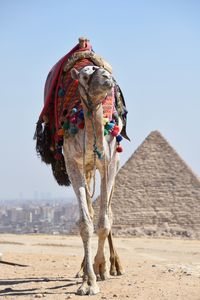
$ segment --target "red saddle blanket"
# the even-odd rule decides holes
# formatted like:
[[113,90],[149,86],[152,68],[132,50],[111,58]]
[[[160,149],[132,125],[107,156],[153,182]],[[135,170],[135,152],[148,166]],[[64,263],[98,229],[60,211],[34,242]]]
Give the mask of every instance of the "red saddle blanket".
[[[51,164],[54,176],[60,185],[69,185],[69,179],[65,169],[64,160],[62,153],[63,136],[64,130],[68,130],[71,126],[70,134],[75,134],[84,127],[83,115],[77,81],[72,79],[71,76],[70,69],[66,71],[65,67],[73,55],[78,52],[91,51],[94,53],[89,42],[87,42],[84,48],[80,48],[79,43],[67,54],[56,63],[50,71],[47,77],[44,90],[44,106],[38,120],[35,134],[36,142],[36,149],[43,162]],[[123,128],[121,134],[125,138],[129,139],[126,134],[126,116],[127,112],[122,92],[116,82],[113,89],[103,102],[103,106],[104,116],[110,121],[114,114],[120,117],[123,122]],[[74,62],[73,66],[78,70],[82,69],[85,65],[95,65],[91,58],[83,58]],[[106,134],[110,134],[110,128],[113,128],[112,124],[108,125],[105,129]],[[57,161],[61,162],[58,167]],[[77,116],[74,116],[74,111]],[[68,124],[70,120],[70,127]]]

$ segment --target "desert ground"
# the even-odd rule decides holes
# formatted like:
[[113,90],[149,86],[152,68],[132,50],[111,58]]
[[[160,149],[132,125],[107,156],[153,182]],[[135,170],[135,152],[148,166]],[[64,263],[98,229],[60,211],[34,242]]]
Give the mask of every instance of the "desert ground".
[[[124,276],[110,277],[108,280],[99,282],[101,292],[94,296],[80,296],[76,295],[76,291],[82,281],[74,276],[79,269],[82,259],[83,253],[81,239],[76,236],[21,235],[0,234],[0,251],[2,255],[0,266],[0,295],[1,299],[24,300],[41,298],[50,300],[75,299],[77,300],[90,298],[95,300],[104,299],[111,300],[109,299],[171,300],[181,299],[182,300],[200,300],[200,241],[196,240],[137,238],[115,238],[116,245],[120,256],[124,266],[125,272]],[[97,238],[94,236],[92,245],[94,255],[97,244]],[[27,266],[9,265],[1,262],[9,262]],[[109,253],[107,247],[106,252],[109,262]]]

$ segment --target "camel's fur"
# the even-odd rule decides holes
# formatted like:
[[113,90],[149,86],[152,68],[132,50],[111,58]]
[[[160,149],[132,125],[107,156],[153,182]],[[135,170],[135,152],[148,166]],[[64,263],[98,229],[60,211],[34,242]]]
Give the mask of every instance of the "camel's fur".
[[[84,248],[83,275],[83,283],[77,293],[83,295],[87,294],[91,295],[99,292],[99,288],[96,282],[96,276],[104,280],[107,276],[107,268],[104,250],[105,240],[108,237],[111,254],[110,260],[111,264],[110,273],[113,275],[117,274],[120,275],[123,271],[116,251],[113,245],[111,228],[112,224],[112,217],[110,205],[115,178],[118,166],[118,154],[116,151],[116,139],[110,136],[104,137],[103,110],[101,102],[111,90],[114,84],[111,74],[103,69],[90,66],[82,68],[79,73],[75,68],[71,70],[72,79],[79,79],[79,88],[85,119],[85,129],[80,131],[74,136],[69,136],[64,140],[63,151],[68,174],[79,203],[80,218],[79,223],[80,233],[83,243]],[[86,182],[89,187],[91,181],[94,176],[94,156],[93,147],[94,141],[94,130],[97,137],[96,146],[103,156],[101,160],[96,157],[96,167],[100,173],[101,183],[100,206],[100,212],[98,222],[98,235],[99,237],[97,253],[94,260],[94,266],[92,261],[91,246],[91,239],[93,232],[93,215],[92,200],[86,189]],[[87,104],[89,99],[91,102],[92,116],[88,117],[87,113],[89,108]],[[91,80],[92,73],[94,75]],[[93,121],[94,127],[92,126]]]

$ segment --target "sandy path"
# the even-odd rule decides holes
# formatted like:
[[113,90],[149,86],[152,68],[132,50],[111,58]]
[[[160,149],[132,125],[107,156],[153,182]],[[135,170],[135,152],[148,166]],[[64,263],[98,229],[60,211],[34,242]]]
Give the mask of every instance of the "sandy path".
[[[190,240],[154,239],[132,238],[116,238],[115,241],[126,271],[125,275],[116,278],[112,277],[108,280],[103,282],[99,282],[101,293],[91,298],[95,300],[104,299],[113,299],[172,300],[180,299],[189,300],[200,300],[200,241]],[[28,265],[28,267],[23,267],[0,264],[0,299],[33,299],[42,298],[51,300],[74,299],[87,299],[92,297],[86,296],[82,297],[74,294],[82,280],[73,278],[75,274],[78,270],[82,259],[82,245],[79,237],[71,237],[36,235],[14,235],[2,234],[0,237],[0,250],[3,254],[3,260]],[[97,240],[94,236],[93,245],[95,255]]]

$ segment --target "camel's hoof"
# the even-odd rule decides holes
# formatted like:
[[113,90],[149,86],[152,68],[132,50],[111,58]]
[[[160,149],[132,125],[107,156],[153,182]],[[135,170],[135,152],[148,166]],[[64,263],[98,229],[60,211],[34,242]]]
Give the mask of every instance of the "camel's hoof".
[[102,281],[107,280],[109,277],[107,273],[107,272],[100,274],[100,277]]
[[106,274],[108,273],[102,273],[104,274],[100,274],[96,275],[96,280],[99,281],[104,281],[108,279],[110,277]]
[[110,270],[110,275],[113,276],[117,276],[117,272],[114,270]]
[[96,274],[96,279],[97,281],[101,281],[101,278],[99,274],[97,276]]
[[83,276],[83,274],[79,272],[75,275],[75,278],[82,278]]
[[117,270],[117,276],[120,276],[124,274],[126,272],[123,270]]
[[90,286],[89,287],[88,295],[94,295],[100,292],[100,290],[97,284]]
[[96,283],[90,286],[85,284],[83,284],[77,291],[77,295],[82,295],[80,296],[87,295],[95,295],[100,292],[98,285]]
[[108,273],[107,266],[105,260],[102,261],[93,263],[95,264],[92,266],[94,267],[94,271],[96,275],[97,281],[103,280],[101,281],[103,281],[107,279],[108,279]]
[[103,272],[100,271],[97,275],[96,273],[96,280],[99,281],[103,281],[108,279],[109,277],[107,271]]

